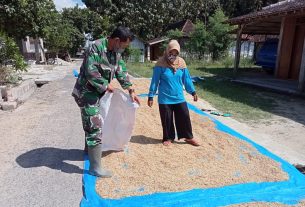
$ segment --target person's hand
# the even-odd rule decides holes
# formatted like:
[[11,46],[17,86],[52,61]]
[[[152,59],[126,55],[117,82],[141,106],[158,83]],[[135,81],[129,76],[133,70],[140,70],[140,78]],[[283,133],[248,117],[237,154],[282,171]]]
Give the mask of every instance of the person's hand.
[[137,97],[135,93],[132,94],[130,94],[130,96],[133,102],[135,102],[139,105],[141,105],[140,101],[138,97],[138,95]]
[[110,84],[108,84],[107,89],[108,92],[113,93],[114,89],[114,87]]
[[139,106],[140,104],[141,106],[140,101],[138,97],[135,93],[134,89],[129,89],[129,94],[131,98],[132,102],[136,102]]
[[153,105],[153,100],[149,100],[148,98],[147,105],[150,107],[154,106]]
[[196,103],[198,101],[198,97],[197,94],[195,94],[193,95],[193,99]]

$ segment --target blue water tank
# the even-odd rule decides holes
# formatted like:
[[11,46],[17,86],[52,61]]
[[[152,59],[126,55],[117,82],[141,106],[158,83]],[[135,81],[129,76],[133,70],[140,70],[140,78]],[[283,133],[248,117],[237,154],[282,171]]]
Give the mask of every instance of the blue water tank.
[[256,62],[255,64],[262,67],[266,72],[270,73],[274,73],[275,67],[276,67],[277,53],[278,44],[279,40],[277,39],[267,39],[259,50],[256,57]]

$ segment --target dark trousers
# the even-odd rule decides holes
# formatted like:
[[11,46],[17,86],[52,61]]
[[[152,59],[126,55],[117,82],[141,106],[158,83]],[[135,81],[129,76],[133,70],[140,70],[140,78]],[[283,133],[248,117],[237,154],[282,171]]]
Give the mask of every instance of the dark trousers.
[[[175,125],[178,136],[178,139],[184,138],[189,139],[193,139],[192,128],[189,113],[188,107],[186,102],[182,103],[176,104],[159,104],[159,109],[161,120],[163,131],[163,142],[165,141],[172,140],[172,142],[175,138]],[[175,120],[175,124],[174,126],[174,122]]]

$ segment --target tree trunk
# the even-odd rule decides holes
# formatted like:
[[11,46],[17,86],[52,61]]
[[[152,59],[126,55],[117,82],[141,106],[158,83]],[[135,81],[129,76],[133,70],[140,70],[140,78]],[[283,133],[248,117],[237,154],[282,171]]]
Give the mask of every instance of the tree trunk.
[[72,62],[71,57],[68,51],[66,51],[67,57],[67,62]]

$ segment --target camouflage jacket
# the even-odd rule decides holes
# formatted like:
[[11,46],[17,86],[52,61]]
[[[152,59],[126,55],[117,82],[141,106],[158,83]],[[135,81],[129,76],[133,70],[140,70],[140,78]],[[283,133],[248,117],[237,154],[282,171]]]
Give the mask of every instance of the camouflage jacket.
[[72,94],[75,98],[82,99],[91,97],[91,99],[100,98],[104,94],[107,89],[108,84],[111,82],[114,77],[116,77],[123,89],[126,89],[132,85],[127,77],[127,73],[126,69],[125,64],[121,56],[121,54],[110,51],[107,51],[108,43],[108,38],[103,38],[98,40],[97,40],[90,46],[86,52],[85,57],[81,66],[79,75],[74,87]]

